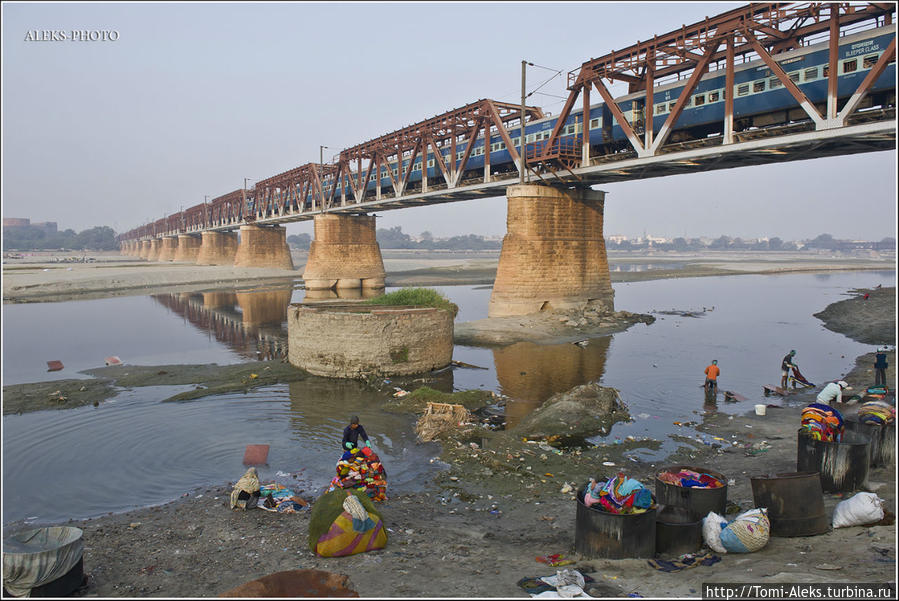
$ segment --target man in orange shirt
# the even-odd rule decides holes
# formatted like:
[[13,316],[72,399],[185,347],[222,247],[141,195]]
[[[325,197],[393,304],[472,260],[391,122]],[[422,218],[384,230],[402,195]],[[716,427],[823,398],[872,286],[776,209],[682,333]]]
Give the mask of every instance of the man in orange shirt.
[[711,364],[704,370],[706,377],[704,386],[707,394],[717,394],[717,378],[720,374],[720,369],[717,365],[717,360],[713,360]]

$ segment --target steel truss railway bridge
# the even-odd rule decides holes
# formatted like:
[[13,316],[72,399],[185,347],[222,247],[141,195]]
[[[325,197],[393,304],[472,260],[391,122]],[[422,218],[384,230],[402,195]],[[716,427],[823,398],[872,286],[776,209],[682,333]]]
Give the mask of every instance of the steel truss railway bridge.
[[[603,194],[590,186],[613,182],[849,154],[896,149],[895,87],[886,101],[873,102],[868,92],[888,67],[895,68],[895,3],[753,3],[583,63],[568,75],[568,97],[547,138],[519,146],[521,126],[545,118],[541,108],[484,99],[341,151],[333,163],[309,163],[256,182],[253,190],[239,189],[119,236],[124,252],[150,259],[293,268],[281,223],[315,220],[315,237],[303,276],[308,289],[382,287],[385,275],[375,236],[375,217],[368,212],[508,195],[508,231],[504,243],[490,307],[491,317],[583,305],[612,309],[612,294],[602,233]],[[740,66],[756,60],[777,79],[795,103],[764,128],[734,116],[734,78]],[[851,94],[837,93],[841,37],[870,29],[889,32],[892,39]],[[724,74],[724,118],[711,134],[691,138],[678,131],[678,121],[687,108],[704,74]],[[813,103],[778,61],[778,55],[814,44],[827,44],[826,102]],[[661,126],[618,105],[606,83],[627,82],[629,95],[642,92],[642,116],[657,116],[652,92],[675,81],[682,86],[678,95],[666,101],[667,116]],[[591,143],[591,93],[596,92],[624,135],[619,144]],[[488,142],[482,146],[483,167],[468,168],[477,140],[500,136],[504,162],[490,162],[493,150]],[[579,105],[584,127],[566,132],[566,121]],[[424,161],[434,156],[430,179]],[[418,159],[419,177],[411,178]]]

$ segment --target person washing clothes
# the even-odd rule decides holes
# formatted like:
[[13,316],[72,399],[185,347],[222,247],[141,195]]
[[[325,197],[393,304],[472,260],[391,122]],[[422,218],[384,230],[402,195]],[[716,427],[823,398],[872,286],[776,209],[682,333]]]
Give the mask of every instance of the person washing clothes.
[[[369,438],[364,428],[359,424],[359,417],[354,415],[351,419],[349,424],[344,430],[342,448],[348,450],[356,448],[370,447]],[[360,447],[358,443],[361,436],[363,443]]]
[[838,403],[842,403],[842,394],[843,390],[851,390],[851,388],[847,382],[841,380],[836,382],[832,382],[826,385],[818,395],[816,401],[826,405],[832,405],[832,401]]
[[885,347],[879,348],[875,356],[875,362],[874,366],[875,370],[875,386],[886,386],[886,379],[885,372],[888,367],[888,364],[886,360],[887,356],[886,353],[888,348]]
[[782,371],[781,388],[787,388],[788,377],[790,369],[794,367],[793,358],[796,354],[796,350],[792,350],[783,358],[781,367]]
[[710,365],[705,368],[704,372],[706,376],[705,383],[705,387],[706,393],[710,395],[717,393],[717,378],[720,374],[720,369],[717,365],[717,360],[713,360]]

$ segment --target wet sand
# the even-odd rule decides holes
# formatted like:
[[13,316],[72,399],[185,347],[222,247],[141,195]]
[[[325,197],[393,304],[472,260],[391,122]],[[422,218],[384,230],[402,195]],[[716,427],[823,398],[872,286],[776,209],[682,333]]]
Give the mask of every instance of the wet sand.
[[[719,563],[672,574],[655,571],[643,560],[590,560],[573,555],[575,502],[570,494],[561,492],[565,483],[583,486],[589,476],[608,475],[618,468],[648,484],[661,465],[687,462],[716,470],[735,480],[727,496],[744,510],[753,507],[749,475],[795,471],[796,434],[801,407],[814,399],[815,390],[790,395],[788,407],[768,410],[768,416],[705,414],[697,430],[724,439],[720,446],[708,446],[686,435],[679,437],[680,449],[661,463],[630,462],[624,454],[637,443],[549,452],[502,432],[485,433],[476,440],[446,440],[440,458],[447,468],[416,495],[392,495],[381,507],[390,540],[385,550],[343,558],[319,558],[310,551],[307,543],[308,513],[276,514],[255,510],[240,512],[227,508],[232,483],[188,492],[179,500],[157,507],[70,523],[84,530],[84,568],[90,579],[80,595],[111,597],[209,597],[249,580],[284,569],[315,568],[348,574],[351,587],[367,597],[528,597],[516,584],[520,578],[553,574],[556,569],[534,561],[536,556],[557,553],[572,554],[577,567],[597,580],[589,589],[596,596],[699,597],[702,582],[895,582],[896,525],[840,529],[811,538],[772,538],[762,551],[749,555],[724,555]],[[878,344],[895,342],[895,288],[871,294],[866,306],[864,315],[847,304],[835,303],[825,311],[827,324],[836,329],[851,324],[882,333]],[[872,469],[868,479],[891,511],[896,512],[895,467]],[[837,374],[857,389],[873,384],[873,355],[864,355],[849,374]],[[888,382],[896,383],[895,353],[889,353]],[[825,494],[825,510],[830,513],[840,496]],[[766,452],[754,452],[752,446],[763,441],[772,446]],[[615,462],[616,468],[601,467],[603,461]],[[333,474],[322,474],[323,487]]]

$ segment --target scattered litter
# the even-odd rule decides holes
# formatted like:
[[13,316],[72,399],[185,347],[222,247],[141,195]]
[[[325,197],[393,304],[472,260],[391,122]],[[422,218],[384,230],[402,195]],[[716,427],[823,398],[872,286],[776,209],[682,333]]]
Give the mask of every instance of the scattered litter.
[[815,566],[814,565],[815,569],[832,571],[830,570],[839,570],[843,567],[835,565],[826,563],[822,563]]
[[114,365],[118,365],[122,363],[121,359],[119,357],[115,356],[110,356],[105,358],[105,365],[107,366]]
[[836,528],[864,525],[877,522],[884,518],[884,512],[881,499],[875,493],[859,492],[850,498],[838,503],[834,509],[832,525]]
[[455,360],[452,360],[451,363],[454,366],[466,368],[485,370],[489,369],[487,368],[478,366],[470,364]]
[[267,459],[270,447],[269,445],[247,445],[243,461],[243,465],[262,465],[267,464]]
[[573,343],[575,345],[576,345],[580,347],[584,347],[588,345],[588,340],[581,340]]
[[615,465],[615,463],[610,461],[607,461],[603,462],[603,465],[609,467],[614,467]]
[[57,360],[47,361],[48,371],[57,371],[62,370],[64,366],[63,366],[62,362]]
[[721,561],[720,557],[709,552],[704,554],[688,554],[681,557],[677,560],[668,561],[659,559],[649,560],[647,562],[652,568],[665,572],[678,572],[682,570],[699,566],[709,566]]
[[129,528],[131,529],[135,529],[142,525],[141,524],[140,522],[133,522],[129,524]]
[[401,398],[406,396],[410,393],[409,392],[400,388],[395,387],[394,390],[396,391],[393,395],[394,398]]
[[552,554],[554,555],[540,556],[535,558],[538,562],[546,564],[552,567],[556,567],[573,564],[575,561],[569,559],[565,559],[565,555],[561,554]]
[[288,477],[291,475],[282,471],[277,471],[276,474],[277,477]]

